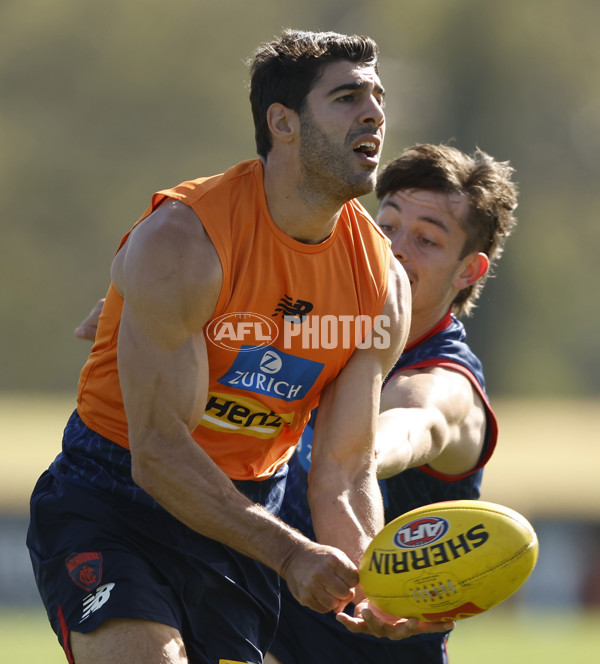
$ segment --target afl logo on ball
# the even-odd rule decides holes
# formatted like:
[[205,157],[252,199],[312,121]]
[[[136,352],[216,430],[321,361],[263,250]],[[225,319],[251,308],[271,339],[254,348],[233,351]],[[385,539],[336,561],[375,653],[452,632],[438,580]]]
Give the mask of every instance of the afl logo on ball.
[[424,546],[429,545],[439,540],[448,532],[449,526],[449,522],[445,519],[441,517],[432,516],[419,518],[412,521],[405,525],[395,533],[393,540],[395,545],[401,548],[408,549],[412,549]]

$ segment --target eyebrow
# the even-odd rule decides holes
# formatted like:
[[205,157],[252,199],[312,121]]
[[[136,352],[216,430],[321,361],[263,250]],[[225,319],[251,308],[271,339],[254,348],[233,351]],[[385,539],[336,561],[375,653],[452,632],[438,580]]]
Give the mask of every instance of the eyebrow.
[[[370,83],[366,81],[358,82],[346,83],[338,86],[329,91],[329,95],[335,94],[341,91],[346,91],[363,90],[369,87]],[[374,87],[374,91],[380,94],[382,98],[385,97],[385,89],[381,85],[377,84]]]
[[[418,217],[419,221],[430,223],[434,225],[439,228],[446,233],[449,233],[447,226],[437,219],[435,218],[424,215]],[[388,207],[392,207],[400,213],[402,212],[401,207],[396,203],[390,200],[388,200],[382,203],[382,208]]]

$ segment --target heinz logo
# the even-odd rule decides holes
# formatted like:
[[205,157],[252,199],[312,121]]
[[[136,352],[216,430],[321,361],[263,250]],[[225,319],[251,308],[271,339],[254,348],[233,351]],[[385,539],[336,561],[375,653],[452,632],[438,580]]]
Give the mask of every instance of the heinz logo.
[[238,352],[242,351],[246,352],[256,350],[271,344],[277,339],[279,332],[277,325],[267,316],[250,312],[235,312],[221,315],[210,322],[206,329],[206,337],[212,343],[221,348]]
[[409,549],[415,548],[434,543],[443,537],[447,532],[449,528],[449,523],[445,518],[432,516],[419,518],[410,522],[396,532],[393,539],[395,545],[401,548]]

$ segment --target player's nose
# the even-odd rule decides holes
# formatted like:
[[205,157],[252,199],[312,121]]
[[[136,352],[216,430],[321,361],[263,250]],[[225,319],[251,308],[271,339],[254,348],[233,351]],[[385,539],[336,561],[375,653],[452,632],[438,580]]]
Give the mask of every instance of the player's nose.
[[397,229],[391,236],[389,235],[391,242],[391,246],[392,252],[397,259],[401,262],[407,260],[408,256],[407,248],[406,247],[407,243],[405,234],[401,232],[401,229]]
[[385,115],[382,103],[378,98],[373,95],[366,98],[364,106],[362,109],[362,113],[361,122],[368,124],[372,124],[378,127],[382,127],[385,122]]

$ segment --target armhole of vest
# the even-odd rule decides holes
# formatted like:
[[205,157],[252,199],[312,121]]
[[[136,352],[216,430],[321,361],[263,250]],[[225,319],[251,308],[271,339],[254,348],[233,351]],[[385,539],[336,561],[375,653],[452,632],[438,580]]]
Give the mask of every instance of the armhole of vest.
[[446,481],[457,481],[472,475],[485,466],[491,457],[497,444],[498,432],[498,423],[488,398],[474,374],[465,366],[459,363],[440,358],[433,358],[404,368],[400,370],[416,369],[436,366],[459,372],[467,378],[482,400],[486,415],[486,429],[484,445],[479,459],[475,467],[469,471],[456,475],[448,475],[435,470],[427,465],[417,467],[427,474]]
[[218,231],[213,228],[209,228],[200,217],[194,209],[200,222],[208,235],[214,247],[220,262],[222,271],[222,283],[217,303],[212,318],[216,317],[223,312],[228,301],[230,300],[232,287],[231,278],[231,245],[227,248],[227,243],[223,242]]
[[165,201],[169,199],[176,200],[183,203],[192,209],[206,232],[214,247],[220,262],[222,271],[223,279],[221,288],[215,310],[211,318],[214,318],[222,313],[227,302],[230,298],[231,288],[231,258],[227,251],[226,243],[221,240],[218,232],[213,228],[209,228],[193,205],[189,200],[187,196],[176,191],[165,190],[157,193],[155,196],[161,196],[154,209],[164,204]]
[[115,253],[115,257],[125,244],[134,229],[146,219],[162,205],[169,197],[165,192],[156,192],[152,197],[151,203],[128,231],[122,238]]

